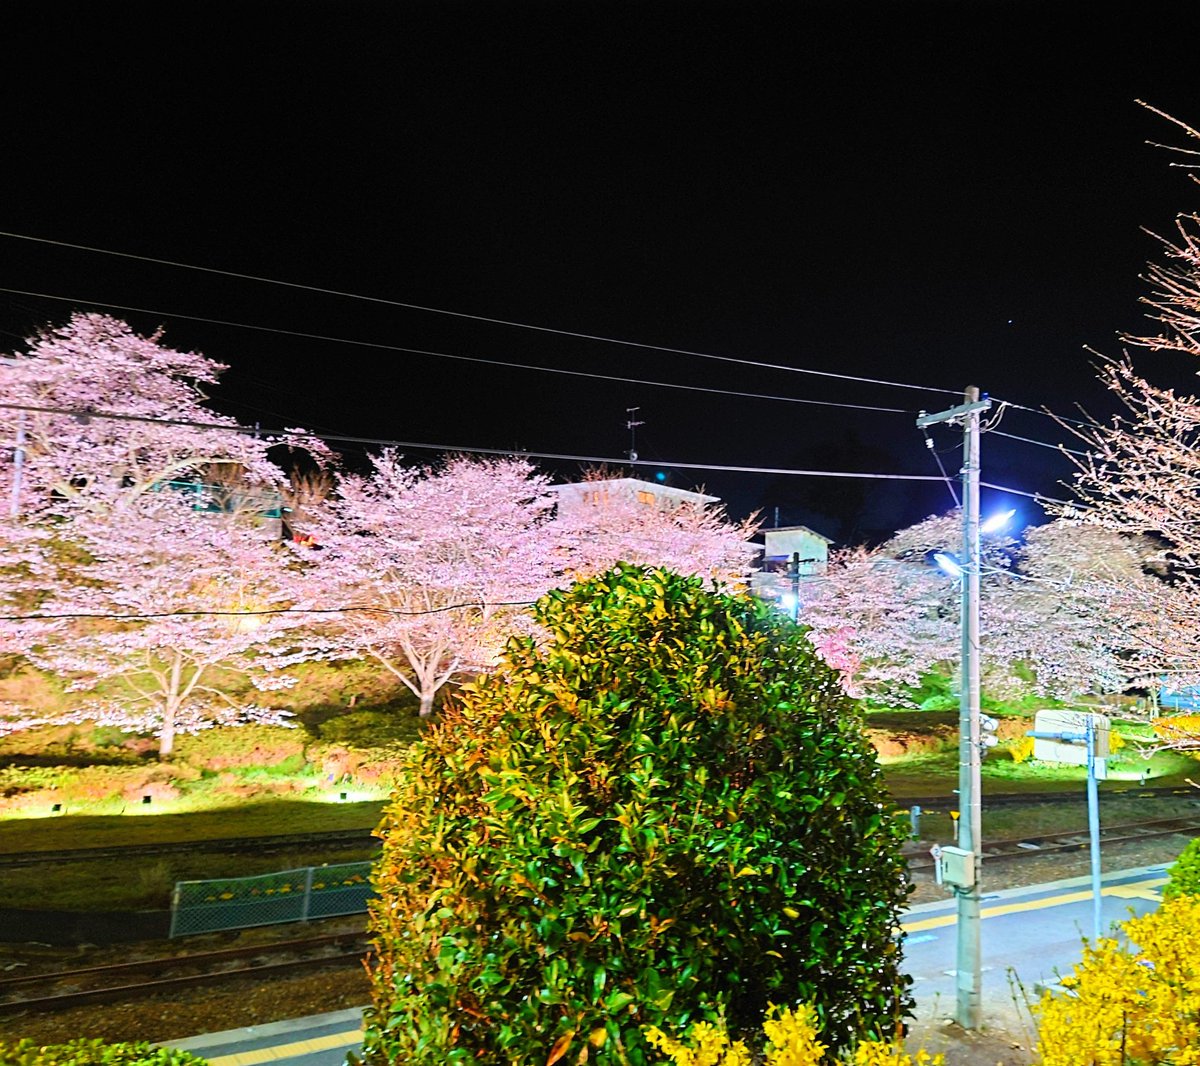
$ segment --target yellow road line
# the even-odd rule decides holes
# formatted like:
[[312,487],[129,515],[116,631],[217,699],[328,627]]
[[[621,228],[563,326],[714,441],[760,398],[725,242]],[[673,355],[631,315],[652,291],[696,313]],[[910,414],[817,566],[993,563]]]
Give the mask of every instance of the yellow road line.
[[360,1042],[363,1036],[361,1029],[356,1029],[292,1043],[261,1048],[223,1056],[206,1058],[210,1066],[250,1066],[288,1057],[345,1047],[350,1047]]
[[[996,917],[1008,914],[1069,904],[1091,899],[1093,893],[1089,889],[1039,899],[984,908],[981,913],[982,918]],[[1120,898],[1138,898],[1158,901],[1159,895],[1151,890],[1166,885],[1168,878],[1162,877],[1125,885],[1117,885],[1102,889],[1102,895]],[[904,932],[909,933],[952,925],[956,922],[956,914],[949,914],[903,923],[901,927]]]

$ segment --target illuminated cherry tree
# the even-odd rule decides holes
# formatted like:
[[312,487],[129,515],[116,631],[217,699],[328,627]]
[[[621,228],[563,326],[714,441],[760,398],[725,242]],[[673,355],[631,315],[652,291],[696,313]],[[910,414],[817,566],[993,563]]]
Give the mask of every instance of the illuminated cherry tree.
[[[1101,362],[1100,378],[1117,402],[1118,412],[1109,419],[1061,423],[1084,443],[1084,454],[1069,454],[1076,466],[1074,503],[1056,508],[1063,517],[1077,524],[1149,539],[1158,549],[1150,561],[1162,571],[1170,591],[1147,609],[1136,594],[1127,595],[1127,610],[1141,614],[1141,630],[1151,648],[1150,659],[1160,675],[1170,676],[1177,685],[1200,683],[1200,397],[1157,386],[1135,369],[1128,353]],[[1200,214],[1180,215],[1173,238],[1161,240],[1165,259],[1148,267],[1151,292],[1144,300],[1158,329],[1146,336],[1125,335],[1124,343],[1150,352],[1200,356]],[[1200,165],[1200,151],[1175,148],[1182,166]],[[1194,142],[1200,141],[1199,131],[1163,114]]]
[[841,671],[847,688],[852,694],[871,694],[904,702],[903,688],[917,686],[925,673],[958,656],[957,607],[953,600],[958,584],[923,561],[898,557],[884,548],[877,549],[855,548],[832,553],[825,573],[801,581],[799,619],[811,629],[811,640],[828,663]]
[[[1004,536],[986,536],[981,540],[981,663],[985,690],[998,695],[1017,688],[1062,698],[1093,692],[1118,691],[1148,674],[1165,627],[1161,621],[1168,591],[1161,581],[1143,569],[1149,552],[1146,542],[1057,522],[1025,531],[1021,544]],[[899,533],[877,549],[856,548],[833,554],[826,573],[801,582],[801,619],[812,628],[814,642],[830,663],[849,673],[851,690],[902,703],[927,672],[956,667],[961,658],[960,583],[930,563],[933,552],[958,549],[962,517],[954,513],[928,519]]]
[[0,431],[5,447],[0,470],[6,490],[18,481],[16,445],[20,443],[20,512],[36,516],[68,504],[76,511],[114,499],[109,490],[117,485],[133,496],[173,481],[192,480],[214,464],[235,468],[249,485],[279,485],[283,472],[267,458],[268,449],[279,444],[297,445],[325,458],[324,446],[301,433],[282,439],[262,439],[207,406],[204,388],[215,384],[224,366],[198,353],[177,351],[161,344],[161,335],[140,336],[122,321],[99,313],[74,313],[65,325],[47,329],[29,341],[27,349],[0,363],[0,392],[7,407],[0,408]]
[[1031,672],[1034,691],[1064,699],[1088,693],[1119,692],[1152,676],[1160,618],[1171,592],[1167,585],[1145,568],[1152,551],[1146,540],[1059,520],[1026,530],[1014,559],[1012,581],[994,591],[994,600],[1003,613],[990,619],[985,612],[985,647],[997,675],[1017,664]]
[[584,579],[609,569],[619,562],[664,568],[683,575],[703,577],[713,584],[740,585],[746,581],[755,551],[749,540],[759,526],[755,517],[737,523],[729,521],[722,507],[685,502],[671,509],[640,501],[633,493],[597,492],[594,499],[586,498],[559,508],[551,528],[562,570],[567,578]]
[[104,493],[104,507],[78,515],[70,528],[76,545],[87,554],[67,581],[52,584],[37,613],[59,627],[47,635],[43,622],[30,622],[27,656],[35,665],[69,678],[72,691],[89,691],[104,683],[113,695],[85,704],[74,717],[158,735],[160,756],[170,755],[176,735],[215,725],[249,721],[280,722],[282,713],[258,706],[257,700],[230,695],[230,674],[244,675],[258,691],[268,692],[289,686],[293,681],[278,670],[289,662],[276,642],[305,617],[285,611],[290,603],[283,578],[288,558],[269,524],[246,516],[206,513],[193,500],[169,491],[133,495],[117,490]]
[[343,476],[333,497],[310,508],[309,516],[296,520],[301,542],[294,547],[306,567],[298,586],[306,606],[356,608],[323,615],[313,652],[328,658],[373,659],[417,697],[422,716],[430,714],[438,691],[451,679],[490,666],[506,637],[528,625],[521,609],[553,584],[555,559],[544,530],[552,501],[546,489],[547,480],[524,461],[452,458],[439,468],[418,470],[405,466],[396,452],[386,451],[374,461],[370,476]]

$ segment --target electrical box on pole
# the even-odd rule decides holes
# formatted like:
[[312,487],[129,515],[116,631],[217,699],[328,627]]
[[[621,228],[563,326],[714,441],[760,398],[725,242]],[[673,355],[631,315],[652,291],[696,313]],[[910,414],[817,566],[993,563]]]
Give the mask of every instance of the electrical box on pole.
[[938,860],[941,865],[941,882],[949,886],[959,888],[970,888],[975,885],[975,854],[955,846],[941,846]]

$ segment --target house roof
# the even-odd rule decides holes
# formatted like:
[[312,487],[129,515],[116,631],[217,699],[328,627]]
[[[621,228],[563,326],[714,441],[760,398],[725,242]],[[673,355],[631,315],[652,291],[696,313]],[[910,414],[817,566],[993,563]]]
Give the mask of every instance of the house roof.
[[706,504],[719,502],[719,497],[634,478],[617,478],[592,480],[582,482],[570,483],[549,486],[549,490],[558,492],[569,490],[595,491],[599,489],[627,489],[631,491],[649,491],[658,496]]
[[764,537],[778,533],[806,533],[828,544],[835,543],[832,539],[825,536],[817,532],[806,526],[799,525],[784,527],[773,527],[760,530]]

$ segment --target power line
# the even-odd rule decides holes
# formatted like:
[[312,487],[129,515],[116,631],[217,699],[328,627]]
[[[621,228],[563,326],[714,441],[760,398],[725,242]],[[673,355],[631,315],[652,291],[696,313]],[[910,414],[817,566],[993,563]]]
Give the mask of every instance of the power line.
[[988,431],[996,436],[1019,441],[1063,453],[1084,457],[1087,453],[1058,444],[1054,444],[998,430]]
[[1059,415],[1047,409],[1034,408],[1010,401],[998,401],[1013,409],[1042,416],[1059,422],[1088,427],[1092,423]]
[[256,282],[424,312],[600,342],[726,362],[739,365],[778,370],[867,384],[958,396],[958,390],[938,388],[743,359],[616,338],[427,306],[232,271],[37,237],[0,230],[0,236],[33,242],[197,271]]
[[[626,457],[605,457],[543,452],[521,449],[505,449],[421,442],[413,442],[335,434],[320,434],[323,440],[438,452],[448,454],[475,454],[509,456],[619,466],[666,467],[726,473],[740,473],[921,482],[942,481],[940,476],[876,472],[835,471],[679,462],[668,460],[630,460]],[[0,410],[4,409],[65,416],[80,419],[108,419],[128,422],[170,425],[266,437],[292,437],[309,432],[301,428],[278,430],[175,419],[164,419],[88,409],[51,408],[0,402]],[[1059,503],[1067,502],[991,483],[982,483],[984,487],[1029,498]]]
[[[335,434],[320,434],[323,440],[432,451],[450,454],[475,454],[512,456],[617,466],[667,467],[720,472],[913,481],[937,481],[942,479],[932,475],[813,470],[680,462],[665,460],[630,460],[626,457],[606,457],[544,452],[521,449],[504,449],[437,443],[413,442]],[[0,409],[57,415],[79,419],[109,419],[117,421],[177,426],[268,437],[293,437],[309,432],[303,429],[274,430],[179,419],[165,419],[80,408],[53,408],[0,402]]]
[[276,334],[312,340],[482,364],[621,383],[689,391],[741,398],[759,399],[816,406],[910,415],[916,413],[904,409],[754,393],[624,377],[455,354],[283,329],[214,318],[174,313],[103,301],[64,297],[50,294],[0,287],[0,291],[76,304],[84,304]]
[[1032,499],[1039,502],[1043,501],[1056,504],[1067,505],[1069,501],[1062,500],[1043,494],[1014,489],[1009,487],[987,482],[980,481],[981,487],[1004,493]]
[[471,601],[422,610],[408,610],[362,605],[327,608],[274,608],[238,611],[188,610],[160,612],[107,613],[103,612],[76,612],[46,613],[0,616],[0,620],[11,621],[85,619],[112,620],[128,620],[182,617],[243,617],[291,614],[328,614],[358,612],[376,613],[403,616],[420,616],[444,613],[453,610],[468,608],[487,608],[511,606],[531,606],[535,601],[510,601],[488,602]]
[[952,480],[949,476],[935,447],[934,442],[924,426],[919,427],[924,440],[927,450],[932,454],[950,493],[956,508],[962,505]]

